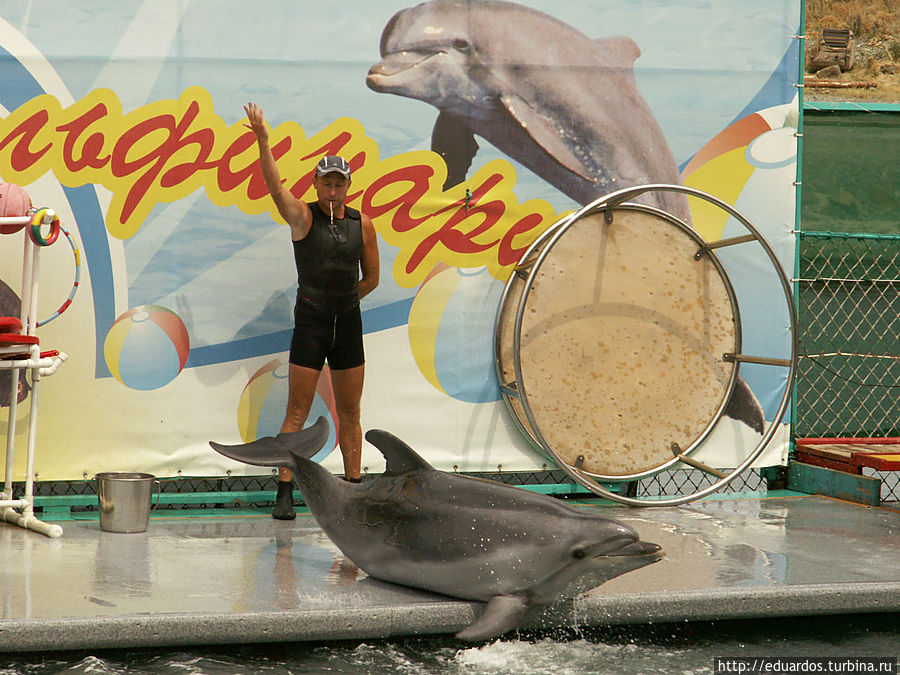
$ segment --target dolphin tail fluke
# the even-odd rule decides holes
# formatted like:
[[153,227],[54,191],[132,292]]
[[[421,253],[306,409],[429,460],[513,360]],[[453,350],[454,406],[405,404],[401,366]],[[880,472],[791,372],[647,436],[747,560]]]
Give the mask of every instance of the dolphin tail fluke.
[[516,627],[526,615],[530,607],[523,597],[514,595],[493,596],[488,603],[484,611],[478,619],[464,629],[456,633],[456,637],[462,640],[473,641],[488,640],[499,636]]
[[210,441],[209,445],[218,453],[230,459],[257,466],[272,466],[293,468],[293,461],[288,451],[278,441],[275,437],[265,437],[249,443],[237,445],[225,445]]
[[322,449],[328,439],[330,431],[328,421],[321,415],[315,423],[308,427],[296,432],[279,433],[276,438],[283,445],[287,448],[290,454],[310,459]]
[[736,380],[731,397],[724,411],[725,415],[745,424],[761,435],[764,431],[765,418],[761,405],[745,380],[739,376]]
[[293,469],[296,463],[291,453],[309,459],[323,448],[329,433],[328,422],[321,416],[316,423],[305,429],[295,432],[281,433],[274,437],[265,437],[249,443],[236,445],[225,445],[210,441],[210,446],[217,452],[230,459],[257,466],[273,466]]

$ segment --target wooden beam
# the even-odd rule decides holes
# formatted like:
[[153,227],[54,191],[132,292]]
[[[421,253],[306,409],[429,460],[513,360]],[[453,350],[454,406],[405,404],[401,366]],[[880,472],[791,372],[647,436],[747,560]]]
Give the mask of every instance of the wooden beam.
[[819,80],[815,78],[806,77],[804,81],[805,87],[810,88],[876,88],[876,83],[869,81],[849,81],[827,80]]
[[787,479],[787,488],[796,491],[841,499],[870,506],[878,506],[880,502],[881,480],[873,477],[852,474],[823,467],[815,466],[792,460],[788,466]]

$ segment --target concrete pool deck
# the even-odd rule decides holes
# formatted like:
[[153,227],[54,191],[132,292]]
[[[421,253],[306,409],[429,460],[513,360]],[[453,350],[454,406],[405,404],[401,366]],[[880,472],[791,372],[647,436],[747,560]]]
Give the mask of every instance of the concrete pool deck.
[[[373,581],[342,556],[307,513],[299,512],[296,521],[274,521],[267,511],[210,509],[154,512],[147,532],[134,534],[103,532],[95,514],[63,522],[64,536],[56,540],[0,522],[0,652],[15,652],[373,638],[454,633],[472,621],[484,605]],[[636,528],[642,539],[660,544],[667,554],[663,561],[612,580],[575,600],[531,613],[525,627],[534,629],[619,624],[900,611],[900,507],[867,507],[823,497],[780,492],[761,496],[725,495],[675,507],[636,509],[593,502],[580,507],[599,510]]]

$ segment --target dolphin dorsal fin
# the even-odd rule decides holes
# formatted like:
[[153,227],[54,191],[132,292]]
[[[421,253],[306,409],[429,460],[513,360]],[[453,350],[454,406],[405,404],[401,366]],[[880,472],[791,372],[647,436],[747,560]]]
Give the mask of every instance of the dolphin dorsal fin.
[[396,475],[416,470],[433,470],[433,467],[404,442],[389,432],[378,429],[371,429],[365,435],[366,440],[377,448],[385,458],[386,462],[385,475]]
[[640,48],[631,38],[622,35],[607,38],[595,39],[595,43],[602,48],[610,57],[610,58],[621,66],[629,68],[633,67],[634,63],[641,54]]

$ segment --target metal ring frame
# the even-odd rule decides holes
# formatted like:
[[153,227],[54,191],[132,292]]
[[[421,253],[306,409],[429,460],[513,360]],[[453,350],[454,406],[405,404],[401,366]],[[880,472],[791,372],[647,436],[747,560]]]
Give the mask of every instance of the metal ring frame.
[[[556,463],[568,463],[554,454],[544,453],[544,445],[548,443],[531,430],[530,421],[534,419],[533,414],[529,417],[525,410],[526,405],[531,412],[531,407],[526,400],[521,410],[516,408],[516,401],[520,400],[518,392],[522,378],[521,370],[514,370],[514,381],[510,383],[508,367],[502,356],[505,346],[503,339],[504,310],[511,303],[513,293],[517,291],[516,280],[528,277],[519,273],[538,266],[532,258],[542,253],[545,244],[552,240],[551,246],[566,232],[558,231],[561,227],[567,229],[583,216],[592,215],[597,211],[573,213],[563,218],[544,232],[539,237],[525,252],[503,291],[494,329],[496,359],[495,365],[503,399],[518,428],[530,440],[534,447]],[[603,204],[599,209],[611,218],[613,213],[625,211],[638,212],[656,216],[679,230],[694,242],[700,251],[705,252],[715,269],[728,297],[735,326],[735,337],[732,352],[739,355],[741,348],[741,335],[740,316],[736,296],[725,271],[717,257],[707,247],[707,243],[693,229],[661,209],[641,204],[621,203],[614,206]],[[717,411],[697,438],[684,448],[680,448],[677,455],[673,454],[666,462],[646,470],[627,474],[608,475],[584,470],[579,471],[593,479],[599,479],[609,483],[626,483],[652,476],[682,461],[690,462],[689,454],[707,438],[727,406],[737,380],[738,372],[736,366],[732,371]],[[516,355],[520,354],[517,340],[521,333],[521,320],[515,327],[514,348]],[[525,298],[521,297],[516,303],[524,308]],[[706,465],[698,465],[708,470]],[[521,361],[516,357],[517,365]]]
[[[763,452],[778,429],[790,402],[797,362],[797,315],[789,280],[770,245],[749,220],[724,201],[696,189],[677,185],[651,184],[623,189],[597,199],[576,212],[561,219],[547,230],[526,250],[503,291],[494,326],[495,367],[504,403],[520,430],[539,451],[553,461],[577,483],[598,495],[630,506],[666,506],[683,504],[708,495],[722,488],[752,464]],[[558,455],[543,436],[529,403],[522,376],[520,342],[525,303],[539,269],[555,244],[575,222],[582,217],[621,207],[639,210],[657,215],[691,233],[701,245],[700,251],[710,253],[713,249],[755,241],[761,246],[779,279],[790,322],[791,354],[789,359],[750,357],[738,353],[734,355],[735,367],[721,406],[702,434],[683,455],[695,448],[704,440],[723,414],[742,362],[788,367],[788,375],[777,412],[757,445],[737,467],[709,486],[690,494],[670,498],[658,497],[646,500],[621,495],[606,489],[595,480],[593,475],[570,465]],[[684,222],[658,209],[628,202],[647,192],[674,192],[702,199],[725,211],[749,231],[748,235],[706,242]],[[512,337],[514,381],[509,383],[502,355],[504,325],[508,317],[505,310],[517,289],[517,282],[527,270],[527,276],[517,304]],[[740,343],[740,319],[728,276],[713,255],[718,270],[727,286],[735,316],[737,349]],[[625,482],[657,473],[681,460],[673,456],[672,460],[648,472],[626,476],[619,476],[606,482]],[[521,411],[516,408],[516,400],[521,407]]]
[[495,360],[495,367],[502,398],[515,424],[521,433],[527,438],[538,451],[544,452],[540,442],[522,415],[515,407],[515,401],[519,399],[517,386],[515,382],[509,382],[502,354],[504,349],[504,344],[502,339],[505,321],[504,309],[512,296],[519,273],[527,269],[529,263],[525,262],[542,249],[544,245],[559,228],[567,225],[574,218],[575,212],[562,218],[542,233],[528,248],[522,256],[513,273],[507,282],[501,295],[493,329]]

